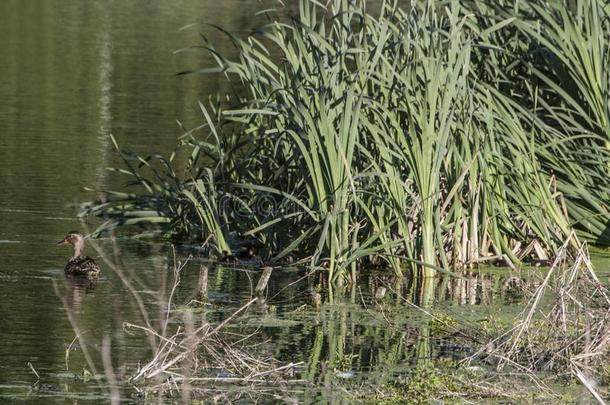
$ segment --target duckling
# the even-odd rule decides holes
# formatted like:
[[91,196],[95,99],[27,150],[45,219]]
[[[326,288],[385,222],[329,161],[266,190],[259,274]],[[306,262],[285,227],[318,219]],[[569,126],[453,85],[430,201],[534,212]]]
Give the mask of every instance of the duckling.
[[92,277],[98,276],[101,270],[98,264],[93,259],[88,256],[84,256],[82,255],[84,248],[84,239],[83,235],[76,231],[71,231],[57,244],[71,244],[74,248],[74,255],[68,262],[65,267],[65,273],[75,275],[84,275]]

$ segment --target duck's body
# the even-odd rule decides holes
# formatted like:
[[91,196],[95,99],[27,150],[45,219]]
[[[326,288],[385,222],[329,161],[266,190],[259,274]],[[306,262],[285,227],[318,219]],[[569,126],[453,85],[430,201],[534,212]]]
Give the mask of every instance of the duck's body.
[[101,270],[98,264],[91,258],[87,256],[83,256],[82,253],[84,249],[84,237],[79,233],[75,231],[71,231],[57,244],[64,244],[68,243],[74,246],[74,255],[68,262],[65,267],[65,273],[73,275],[83,275],[91,277],[97,277]]
[[72,258],[68,262],[65,267],[65,273],[75,275],[80,275],[95,276],[99,275],[101,270],[99,266],[93,259],[88,256],[82,257]]

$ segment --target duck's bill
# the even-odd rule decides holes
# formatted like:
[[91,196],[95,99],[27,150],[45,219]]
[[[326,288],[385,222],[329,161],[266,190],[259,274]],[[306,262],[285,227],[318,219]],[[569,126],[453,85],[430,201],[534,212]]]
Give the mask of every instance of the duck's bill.
[[57,242],[58,246],[59,245],[67,243],[67,239],[65,238],[63,239],[62,240]]

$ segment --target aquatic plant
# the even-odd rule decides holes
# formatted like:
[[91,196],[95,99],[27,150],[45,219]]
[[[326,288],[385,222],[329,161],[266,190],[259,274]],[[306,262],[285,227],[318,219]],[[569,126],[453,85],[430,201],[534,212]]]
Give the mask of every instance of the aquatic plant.
[[[350,269],[354,279],[358,261],[385,262],[399,274],[407,263],[414,268],[423,265],[426,276],[450,267],[471,266],[482,261],[497,261],[512,265],[524,260],[547,260],[553,257],[575,226],[584,238],[610,244],[608,172],[608,79],[602,67],[608,59],[608,7],[596,0],[572,9],[558,4],[547,10],[539,0],[503,4],[487,1],[414,2],[405,10],[395,2],[383,2],[375,15],[367,10],[365,2],[332,0],[327,7],[310,0],[300,0],[298,15],[285,18],[274,11],[263,11],[270,22],[244,39],[228,34],[238,50],[238,58],[231,61],[209,43],[203,44],[218,66],[187,72],[198,74],[223,74],[237,90],[201,107],[205,124],[183,136],[181,148],[188,148],[189,163],[183,175],[177,176],[173,159],[130,157],[123,172],[134,178],[149,194],[108,194],[107,199],[89,204],[85,212],[110,218],[105,227],[156,222],[172,234],[209,240],[218,252],[228,251],[232,241],[243,237],[258,239],[270,261],[280,261],[292,255],[329,270],[334,280]],[[161,162],[162,173],[151,165],[151,159]],[[272,209],[260,210],[260,200],[270,204]]]
[[[144,157],[120,149],[113,137],[113,143],[124,164],[124,168],[113,169],[130,178],[129,186],[140,187],[143,193],[105,192],[101,200],[83,204],[80,215],[100,215],[108,220],[98,227],[94,234],[110,231],[118,226],[133,225],[167,225],[178,235],[196,237],[193,233],[197,230],[200,238],[204,238],[219,253],[230,251],[230,247],[227,241],[228,232],[224,224],[219,204],[220,196],[214,182],[215,177],[211,169],[205,168],[189,177],[180,177],[173,168],[174,155],[168,159],[156,154]],[[196,171],[193,167],[200,152],[195,148],[187,169],[189,173]]]
[[578,229],[580,235],[593,242],[606,245],[610,243],[608,228],[609,216],[608,160],[610,75],[602,68],[610,62],[610,8],[604,1],[588,0],[573,3],[528,1],[513,5],[508,2],[477,1],[467,3],[477,17],[477,24],[485,28],[513,18],[512,23],[487,35],[486,44],[502,44],[502,47],[490,47],[480,54],[480,70],[489,86],[502,92],[518,102],[520,116],[533,126],[540,129],[538,142],[545,147],[536,150],[536,157],[547,176],[552,180],[555,191],[567,197],[564,202],[572,225]]

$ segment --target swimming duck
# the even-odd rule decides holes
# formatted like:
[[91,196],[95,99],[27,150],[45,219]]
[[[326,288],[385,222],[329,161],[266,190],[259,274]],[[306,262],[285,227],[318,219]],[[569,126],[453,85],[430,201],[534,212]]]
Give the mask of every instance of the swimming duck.
[[71,231],[57,244],[71,244],[74,248],[74,255],[68,262],[65,267],[65,272],[68,274],[78,275],[95,276],[99,275],[100,271],[101,271],[99,266],[93,259],[88,256],[84,256],[82,255],[84,248],[84,239],[83,235],[76,231]]

